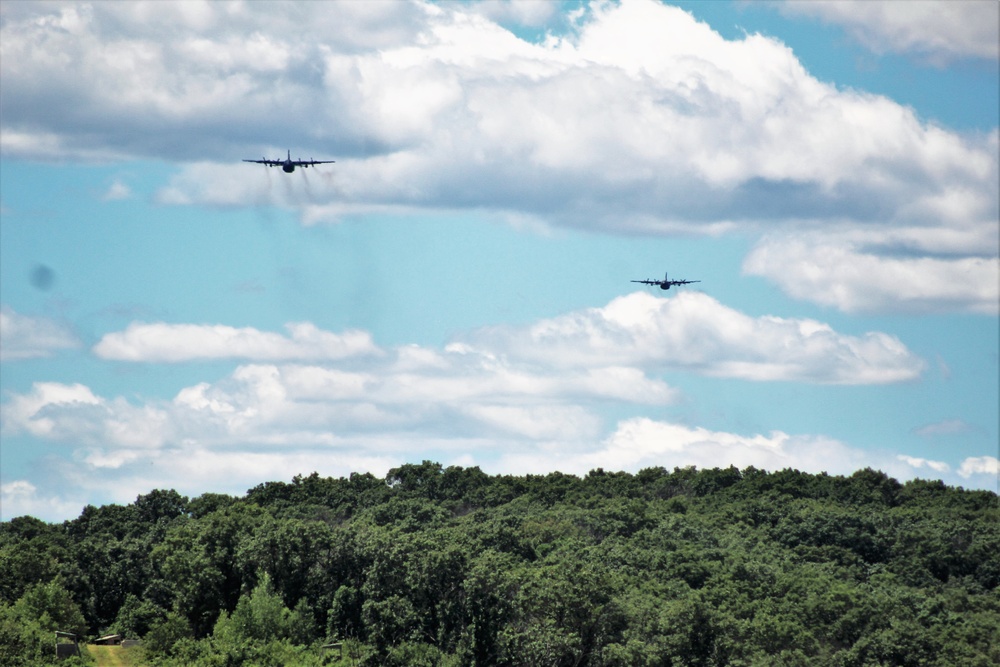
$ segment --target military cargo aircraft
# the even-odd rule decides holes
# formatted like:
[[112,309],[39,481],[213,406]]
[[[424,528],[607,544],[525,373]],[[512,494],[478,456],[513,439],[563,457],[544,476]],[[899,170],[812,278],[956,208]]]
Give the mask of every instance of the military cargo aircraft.
[[292,160],[290,157],[290,151],[289,149],[285,160],[271,160],[264,158],[257,160],[244,159],[243,161],[253,163],[264,164],[269,167],[275,167],[280,166],[285,173],[293,173],[296,167],[306,168],[320,164],[329,164],[336,161],[317,161],[311,159],[307,161],[301,160]]
[[688,281],[690,280],[670,280],[667,273],[666,272],[663,280],[633,280],[630,282],[652,285],[657,285],[662,290],[669,290],[671,286],[678,285],[683,285],[700,282],[700,280]]

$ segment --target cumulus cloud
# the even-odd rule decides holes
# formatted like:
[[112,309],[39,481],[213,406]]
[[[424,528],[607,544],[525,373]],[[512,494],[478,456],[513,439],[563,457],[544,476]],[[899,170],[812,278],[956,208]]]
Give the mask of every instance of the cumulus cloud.
[[[341,125],[347,118],[337,115],[344,106],[324,93],[322,63],[324,53],[334,49],[343,55],[414,42],[434,6],[374,0],[362,3],[333,3],[325,7],[241,4],[135,2],[99,4],[60,2],[41,4],[6,3],[0,53],[3,59],[4,149],[16,151],[38,140],[33,150],[60,160],[68,156],[117,158],[127,156],[164,158],[197,155],[246,144],[248,137],[272,136],[272,127],[302,127],[298,122],[288,122],[289,115],[308,121],[309,131],[298,136],[298,145],[320,125]],[[31,78],[40,74],[47,76],[45,86]]]
[[815,0],[804,2],[786,0],[781,6],[782,11],[789,14],[807,15],[842,26],[860,42],[876,53],[896,52],[917,55],[939,64],[958,58],[975,58],[996,59],[1000,54],[1000,5],[991,0],[911,0],[907,2],[872,2],[864,0]]
[[[872,331],[860,336],[843,335],[818,320],[749,316],[726,306],[706,294],[689,290],[667,299],[640,292],[617,298],[603,307],[569,313],[524,327],[488,326],[459,336],[441,352],[419,347],[402,347],[381,364],[382,371],[394,373],[393,388],[387,388],[384,395],[394,395],[411,382],[445,399],[468,389],[455,390],[455,373],[411,374],[407,368],[436,368],[454,372],[464,379],[468,368],[490,371],[494,379],[483,390],[525,386],[537,380],[525,378],[526,369],[542,369],[553,374],[547,385],[555,392],[572,393],[575,386],[584,394],[599,386],[626,387],[630,382],[639,383],[649,369],[684,370],[710,376],[762,381],[795,381],[822,384],[883,384],[918,379],[927,365],[894,336]],[[376,346],[368,332],[351,331],[341,334],[324,331],[309,323],[286,324],[290,337],[255,329],[210,325],[132,323],[124,331],[105,334],[92,350],[99,358],[135,362],[171,362],[233,358],[266,361],[327,362],[368,356],[383,357],[387,354]],[[558,379],[558,373],[575,373],[568,382]],[[619,399],[634,400],[621,389]],[[312,376],[320,383],[324,377],[318,372]]]
[[897,459],[914,468],[921,468],[926,467],[940,473],[945,473],[950,471],[950,467],[947,463],[943,462],[905,455],[898,455]]
[[3,432],[100,448],[113,447],[114,453],[89,453],[85,460],[95,467],[116,469],[129,466],[131,452],[183,445],[209,447],[255,444],[271,447],[304,445],[343,449],[360,439],[398,437],[400,442],[429,438],[478,450],[596,441],[605,427],[605,406],[662,406],[677,402],[678,392],[649,372],[681,369],[716,377],[840,384],[863,384],[905,381],[919,376],[925,364],[894,337],[874,331],[859,337],[840,334],[821,322],[745,315],[693,290],[667,299],[640,292],[616,299],[604,307],[570,313],[523,328],[478,329],[439,349],[411,345],[384,352],[375,346],[367,332],[330,333],[307,323],[288,325],[289,336],[254,329],[178,324],[132,324],[123,331],[106,334],[93,350],[100,358],[144,362],[171,362],[201,359],[238,358],[250,360],[220,381],[184,387],[171,401],[101,397],[85,385],[38,381],[27,393],[12,393],[2,406]]
[[22,394],[14,393],[0,407],[0,431],[8,436],[23,433],[39,438],[65,443],[97,445],[110,442],[116,446],[156,448],[173,437],[169,415],[163,408],[154,404],[135,406],[123,398],[108,399],[95,395],[90,388],[78,383],[35,382],[30,391]]
[[[752,467],[773,471],[789,468],[810,472],[848,475],[864,466],[880,469],[901,480],[930,477],[980,488],[991,488],[997,475],[997,461],[994,457],[967,458],[955,474],[947,463],[903,455],[868,452],[823,435],[792,435],[780,431],[749,435],[708,429],[644,417],[620,419],[608,429],[576,434],[573,439],[553,439],[542,421],[533,423],[543,428],[537,432],[510,429],[484,438],[444,432],[421,436],[407,430],[391,434],[359,431],[341,438],[309,438],[310,432],[288,433],[291,438],[246,444],[237,449],[217,442],[182,440],[157,448],[136,448],[107,443],[77,449],[74,463],[54,461],[52,466],[69,496],[92,499],[97,495],[105,502],[128,502],[154,488],[172,488],[192,496],[210,490],[240,495],[264,479],[286,479],[315,470],[324,475],[344,476],[352,472],[369,472],[381,476],[405,458],[432,458],[448,465],[479,466],[491,473],[546,473],[554,470],[581,475],[596,468],[634,472],[650,466]],[[26,513],[54,521],[77,516],[83,503],[72,503],[60,495],[40,492],[28,481],[16,481],[4,485],[4,519]],[[505,421],[513,415],[502,410],[493,416]]]
[[[639,417],[620,421],[613,432],[596,447],[577,456],[561,469],[580,474],[595,468],[637,470],[652,466],[695,466],[699,468],[735,466],[742,469],[748,466],[773,471],[789,468],[810,472],[848,475],[864,467],[879,469],[903,481],[920,477],[944,478],[955,484],[958,480],[947,463],[903,455],[892,456],[883,452],[861,450],[834,439],[819,435],[792,435],[777,431],[766,434],[744,435]],[[979,488],[988,488],[994,484],[997,471],[997,459],[989,456],[964,460],[957,474],[965,480],[973,479]],[[515,470],[526,466],[539,472],[552,469],[551,457],[531,453],[516,457]]]
[[[873,241],[860,250],[839,235],[825,238],[843,260],[828,280],[831,289],[857,292],[847,273],[897,274],[908,268],[876,242],[899,228],[919,228],[925,243],[912,247],[936,278],[969,273],[946,293],[922,298],[893,291],[909,283],[885,279],[872,308],[903,302],[916,311],[983,310],[979,275],[996,264],[996,243],[989,238],[998,216],[997,134],[965,136],[922,122],[911,109],[883,97],[819,82],[780,41],[757,34],[729,41],[681,9],[649,0],[625,0],[619,3],[594,2],[568,15],[566,32],[529,43],[501,26],[498,20],[543,26],[556,3],[505,2],[479,4],[407,2],[191,5],[181,9],[150,3],[20,5],[5,10],[0,47],[4,154],[83,159],[133,157],[180,160],[184,165],[155,196],[162,203],[240,206],[270,204],[294,208],[307,223],[385,212],[487,210],[514,219],[622,233],[666,234],[863,226]],[[274,156],[298,145],[339,162],[321,174],[278,176],[236,162],[250,146]],[[943,265],[926,246],[927,237],[959,234],[969,242]],[[825,302],[844,309],[856,307],[850,298],[825,297]],[[936,28],[971,10],[942,11]],[[280,137],[281,145],[260,144],[262,137]],[[898,3],[865,3],[864,7],[890,7]]]
[[606,428],[606,404],[632,407],[670,405],[678,400],[678,392],[649,372],[676,370],[757,381],[778,380],[831,384],[863,384],[907,381],[919,376],[925,364],[895,338],[875,331],[859,337],[841,334],[819,321],[748,316],[692,290],[666,299],[639,292],[616,299],[603,307],[565,314],[524,328],[488,328],[470,332],[440,349],[408,345],[387,352],[376,347],[367,333],[334,334],[306,324],[289,325],[289,336],[251,329],[197,325],[137,324],[104,336],[93,350],[100,357],[138,362],[170,362],[195,359],[240,358],[251,360],[220,381],[184,387],[172,400],[133,401],[99,396],[81,384],[36,383],[30,392],[12,395],[2,408],[4,432],[77,443],[90,449],[81,458],[90,467],[123,471],[165,448],[316,448],[330,452],[361,451],[384,457],[414,449],[464,453],[486,458],[493,450],[530,458],[531,452],[570,451],[581,443],[598,443]]
[[950,313],[961,312],[995,315],[1000,311],[1000,258],[975,255],[947,254],[923,255],[901,248],[902,254],[880,254],[849,238],[821,233],[764,237],[744,259],[743,272],[766,277],[791,296],[852,313]]
[[204,325],[153,323],[132,323],[125,331],[106,334],[93,348],[94,354],[103,359],[139,362],[176,362],[228,358],[247,358],[259,360],[332,360],[361,355],[380,354],[379,350],[367,332],[353,331],[337,334],[322,331],[310,323],[291,323],[286,326],[290,336],[256,330],[250,327],[238,328],[222,325]]
[[24,315],[5,305],[0,308],[0,360],[7,361],[34,358],[48,357],[60,350],[78,348],[81,344],[74,333],[65,325],[48,318]]
[[[408,346],[383,357],[343,365],[249,364],[238,367],[230,376],[216,383],[202,383],[182,389],[171,401],[149,401],[138,406],[122,398],[109,399],[96,395],[87,386],[36,382],[30,392],[12,395],[2,407],[4,431],[55,440],[74,439],[88,445],[106,444],[126,448],[162,446],[181,443],[292,445],[306,443],[337,447],[346,446],[359,434],[411,434],[404,437],[440,437],[466,439],[526,438],[530,440],[570,440],[595,437],[602,419],[587,406],[606,401],[644,405],[667,405],[676,399],[676,392],[660,380],[648,378],[638,369],[614,366],[587,369],[555,370],[519,364],[488,353],[452,348],[439,352]],[[123,461],[103,459],[108,467],[117,467]]]
[[48,495],[39,491],[37,487],[26,480],[14,480],[7,483],[0,484],[0,521],[6,521],[19,516],[29,515],[49,521],[59,521],[76,517],[80,512],[85,504],[82,493],[78,499],[69,499],[56,495]]
[[687,291],[670,298],[659,298],[640,291],[614,300],[605,307],[588,309],[539,322],[526,328],[491,327],[468,334],[469,344],[503,352],[513,357],[569,367],[608,364],[691,371],[705,375],[759,381],[794,381],[824,384],[879,384],[917,379],[927,364],[893,336],[875,331],[859,337],[840,334],[826,324],[814,320],[750,316],[730,308],[704,293]]
[[604,442],[599,450],[587,455],[586,461],[635,469],[656,465],[710,468],[725,464],[743,468],[751,466],[769,470],[792,468],[814,472],[826,471],[832,474],[848,474],[864,466],[867,455],[832,439],[819,436],[793,436],[780,432],[763,435],[746,436],[642,418],[635,418],[619,423],[614,433]]
[[137,496],[158,488],[169,488],[192,497],[208,492],[241,495],[264,480],[290,479],[295,475],[316,471],[323,475],[338,477],[357,472],[370,472],[381,477],[401,462],[400,454],[378,455],[352,451],[338,451],[301,445],[293,451],[237,451],[184,445],[157,450],[128,450],[95,447],[78,450],[74,461],[53,458],[45,460],[51,476],[59,481],[55,486],[46,481],[36,485],[26,480],[14,480],[0,484],[0,521],[7,521],[17,516],[30,515],[53,523],[77,517],[86,504],[133,503]]
[[[884,98],[836,89],[811,77],[784,44],[756,35],[730,42],[680,9],[645,0],[593,4],[573,33],[538,44],[527,43],[477,13],[466,13],[461,5],[370,3],[380,9],[359,13],[352,3],[287,8],[280,5],[206,6],[197,22],[179,12],[137,7],[56,5],[22,15],[13,11],[4,26],[5,130],[24,133],[43,125],[65,142],[130,143],[120,148],[144,156],[163,157],[165,134],[186,160],[239,152],[261,122],[301,126],[324,148],[358,160],[342,170],[346,196],[370,203],[509,206],[513,191],[525,207],[552,210],[576,203],[564,222],[615,194],[638,195],[631,207],[660,220],[701,221],[692,204],[709,191],[722,206],[707,215],[753,217],[769,193],[761,185],[819,187],[823,206],[849,210],[858,193],[833,191],[880,181],[889,187],[913,166],[940,190],[945,172],[974,179],[977,164],[990,157],[984,147],[919,123],[911,111]],[[40,119],[38,109],[50,90],[80,98],[81,105],[59,104]],[[61,114],[86,114],[106,132],[78,134]],[[122,124],[132,127],[154,114],[160,132],[123,132]],[[202,142],[191,125],[213,123],[214,141]],[[906,193],[878,187],[879,198],[906,201]],[[59,46],[39,55],[32,47],[41,39]],[[191,200],[221,195],[209,184]],[[301,22],[292,44],[285,29],[292,20]],[[594,192],[590,201],[579,201],[580,191]],[[504,3],[498,7],[546,7]],[[110,110],[99,101],[115,99]]]
[[[742,435],[708,430],[644,417],[620,418],[622,412],[640,414],[676,403],[680,394],[650,371],[682,369],[709,375],[759,380],[779,379],[826,383],[863,383],[907,380],[919,374],[923,363],[894,338],[878,333],[847,337],[816,321],[746,316],[694,291],[666,299],[640,292],[619,298],[601,308],[571,313],[526,327],[476,330],[439,349],[410,345],[378,351],[364,334],[356,354],[344,355],[343,337],[307,327],[308,337],[264,332],[188,325],[137,324],[103,338],[95,350],[110,358],[152,362],[193,358],[190,349],[203,349],[202,358],[239,356],[248,360],[223,379],[186,386],[170,399],[104,396],[85,385],[37,381],[27,393],[11,392],[0,406],[0,424],[5,440],[28,437],[71,446],[74,462],[52,468],[62,480],[88,498],[98,493],[94,473],[115,488],[113,501],[126,502],[152,487],[167,485],[189,494],[209,489],[237,494],[263,479],[318,470],[327,475],[367,469],[380,474],[419,451],[421,457],[509,472],[553,470],[584,473],[594,467],[634,470],[650,465],[730,465],[846,472],[869,465],[912,475],[922,466],[916,459],[877,458],[821,435]],[[334,341],[333,347],[312,344],[318,341]]]
[[959,476],[967,479],[976,475],[984,475],[996,477],[1000,474],[1000,461],[996,457],[988,456],[972,457],[964,459],[958,471]]

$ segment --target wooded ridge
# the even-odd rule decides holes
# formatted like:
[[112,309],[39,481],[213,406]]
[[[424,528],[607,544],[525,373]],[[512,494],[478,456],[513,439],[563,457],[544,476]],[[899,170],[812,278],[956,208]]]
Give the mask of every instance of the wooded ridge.
[[209,493],[189,499],[172,490],[154,490],[128,505],[86,506],[78,518],[55,525],[25,516],[0,524],[0,664],[14,666],[54,664],[53,630],[143,639],[144,663],[158,666],[417,665],[600,667],[651,666],[994,666],[1000,657],[1000,510],[996,493],[949,487],[938,481],[899,482],[869,468],[846,477],[786,470],[650,468],[634,474],[595,470],[586,475],[488,475],[477,468],[447,467],[429,461],[393,468],[384,479],[361,473],[337,479],[312,475],[258,485],[239,498]]

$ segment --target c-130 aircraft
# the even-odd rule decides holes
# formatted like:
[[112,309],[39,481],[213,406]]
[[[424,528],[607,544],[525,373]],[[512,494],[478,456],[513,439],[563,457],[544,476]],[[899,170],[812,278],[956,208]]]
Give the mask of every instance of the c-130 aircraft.
[[307,161],[301,160],[292,160],[290,157],[290,149],[289,149],[285,160],[271,160],[264,158],[260,160],[253,160],[245,159],[242,161],[253,163],[264,164],[269,167],[273,167],[280,166],[285,173],[293,173],[296,167],[306,168],[320,164],[329,164],[336,161],[317,161],[311,159]]
[[669,290],[671,286],[678,285],[683,285],[701,282],[700,280],[688,281],[690,280],[670,280],[668,277],[668,272],[665,272],[665,276],[663,280],[633,280],[630,282],[659,286],[661,290]]

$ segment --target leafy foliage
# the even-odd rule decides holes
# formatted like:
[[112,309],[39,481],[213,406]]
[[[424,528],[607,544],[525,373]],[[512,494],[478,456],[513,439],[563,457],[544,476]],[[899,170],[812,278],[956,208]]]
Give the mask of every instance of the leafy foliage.
[[152,491],[128,506],[85,507],[79,518],[55,526],[24,516],[0,525],[0,664],[49,664],[53,629],[98,633],[110,630],[145,639],[145,660],[156,665],[304,665],[623,666],[820,665],[1000,665],[1000,512],[995,494],[918,480],[902,484],[877,471],[863,470],[848,477],[732,468],[707,470],[650,468],[633,474],[596,470],[582,478],[561,474],[490,477],[477,468],[447,467],[428,461],[392,469],[383,480],[364,473],[337,480],[316,475],[259,485],[240,498],[211,494],[189,500],[173,491]]

